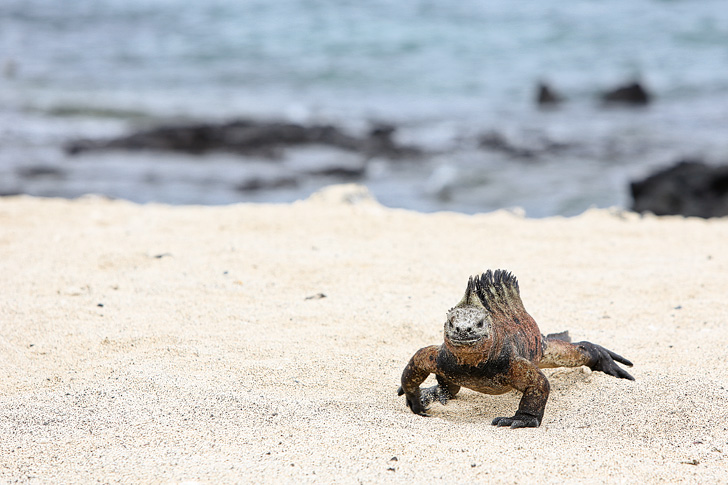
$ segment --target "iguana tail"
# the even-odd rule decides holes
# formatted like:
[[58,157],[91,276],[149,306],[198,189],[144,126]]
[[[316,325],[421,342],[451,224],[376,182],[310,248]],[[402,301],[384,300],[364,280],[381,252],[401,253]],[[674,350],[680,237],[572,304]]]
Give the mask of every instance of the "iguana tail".
[[618,354],[601,346],[585,341],[572,343],[568,331],[550,334],[542,338],[543,350],[543,355],[539,363],[539,368],[570,367],[586,366],[594,370],[601,371],[619,378],[635,380],[630,374],[616,364],[619,363],[631,367],[632,362]]

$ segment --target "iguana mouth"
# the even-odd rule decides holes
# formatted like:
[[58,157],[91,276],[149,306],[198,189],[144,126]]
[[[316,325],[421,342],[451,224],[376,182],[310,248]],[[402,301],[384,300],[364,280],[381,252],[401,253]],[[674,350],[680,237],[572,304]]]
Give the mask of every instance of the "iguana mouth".
[[450,341],[455,345],[460,346],[464,346],[471,345],[476,342],[480,340],[481,337],[463,338],[454,338],[450,337]]

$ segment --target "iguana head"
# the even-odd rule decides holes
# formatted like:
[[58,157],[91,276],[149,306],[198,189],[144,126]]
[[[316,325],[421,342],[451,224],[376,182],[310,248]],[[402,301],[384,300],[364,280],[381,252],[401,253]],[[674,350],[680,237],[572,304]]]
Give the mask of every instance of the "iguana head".
[[491,317],[481,302],[476,292],[475,283],[472,276],[468,282],[465,294],[463,298],[455,307],[448,311],[444,329],[444,336],[446,341],[455,346],[470,346],[475,345],[485,339],[490,338],[491,332]]

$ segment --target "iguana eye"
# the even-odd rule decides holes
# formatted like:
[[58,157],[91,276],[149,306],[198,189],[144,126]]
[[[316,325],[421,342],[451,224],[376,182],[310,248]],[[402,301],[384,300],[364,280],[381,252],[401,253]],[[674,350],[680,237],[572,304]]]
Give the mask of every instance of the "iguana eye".
[[484,322],[485,321],[481,320],[477,323],[477,327],[480,328],[482,328],[484,323]]

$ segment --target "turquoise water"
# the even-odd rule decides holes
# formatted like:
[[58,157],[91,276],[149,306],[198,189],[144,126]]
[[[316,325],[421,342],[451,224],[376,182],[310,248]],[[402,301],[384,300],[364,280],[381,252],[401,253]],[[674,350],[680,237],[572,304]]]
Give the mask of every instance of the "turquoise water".
[[[400,138],[437,149],[442,154],[416,166],[375,165],[364,181],[385,204],[425,210],[450,209],[472,212],[519,205],[532,215],[574,214],[590,206],[625,205],[628,180],[684,155],[727,161],[725,134],[728,117],[728,11],[724,0],[680,1],[615,0],[446,2],[255,0],[190,2],[179,0],[4,0],[0,4],[0,60],[4,74],[0,82],[0,191],[69,195],[89,190],[142,201],[225,203],[241,200],[286,200],[300,197],[328,180],[308,181],[295,190],[279,190],[253,196],[200,187],[164,186],[168,174],[193,186],[196,176],[217,182],[216,170],[229,171],[236,162],[219,158],[202,171],[191,161],[164,158],[165,172],[154,172],[148,159],[125,171],[122,161],[106,157],[93,173],[79,161],[66,159],[57,146],[69,137],[118,134],[148,120],[188,118],[219,119],[241,116],[330,121],[356,129],[372,119],[400,123]],[[496,130],[515,142],[530,146],[543,139],[578,145],[579,149],[526,164],[474,150],[472,141],[477,134]],[[604,110],[595,100],[599,92],[635,78],[641,79],[657,99],[647,110]],[[556,112],[538,112],[533,103],[535,84],[544,79],[570,99]],[[67,168],[62,181],[25,180],[18,173],[28,164]],[[157,185],[137,183],[139,177],[156,179]]]

